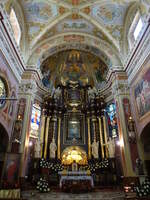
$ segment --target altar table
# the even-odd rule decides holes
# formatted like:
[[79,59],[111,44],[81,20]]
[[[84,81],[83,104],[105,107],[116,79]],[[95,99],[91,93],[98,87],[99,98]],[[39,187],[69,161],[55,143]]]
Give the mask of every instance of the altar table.
[[91,175],[87,174],[86,170],[84,173],[84,171],[80,172],[81,171],[77,172],[73,171],[72,172],[68,172],[64,174],[63,172],[58,173],[61,175],[59,185],[61,189],[64,182],[65,184],[65,181],[71,180],[72,181],[89,181],[91,185],[92,189],[94,187],[94,183],[93,178]]

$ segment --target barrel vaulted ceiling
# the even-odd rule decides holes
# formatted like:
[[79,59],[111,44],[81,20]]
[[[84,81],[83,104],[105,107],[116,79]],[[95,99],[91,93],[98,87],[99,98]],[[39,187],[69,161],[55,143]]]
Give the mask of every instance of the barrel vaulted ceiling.
[[[27,65],[31,66],[32,65],[37,67],[52,54],[69,49],[75,49],[82,50],[93,53],[95,55],[101,58],[106,65],[110,67],[115,66],[122,66],[124,59],[125,52],[124,47],[126,26],[127,22],[132,20],[138,8],[142,12],[146,12],[146,7],[142,0],[71,0],[5,0],[5,7],[9,15],[11,7],[13,7],[19,20],[23,36],[22,35],[21,46]],[[129,20],[128,13],[132,13]],[[134,12],[130,12],[132,8]]]

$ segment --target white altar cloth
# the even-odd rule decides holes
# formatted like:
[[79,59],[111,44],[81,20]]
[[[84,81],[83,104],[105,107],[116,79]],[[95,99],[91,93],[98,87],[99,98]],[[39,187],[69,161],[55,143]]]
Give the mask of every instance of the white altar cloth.
[[59,172],[60,176],[61,175],[60,179],[60,183],[59,184],[60,188],[62,188],[63,181],[64,182],[67,180],[78,181],[83,180],[87,181],[86,180],[90,181],[91,185],[91,187],[94,187],[94,183],[93,178],[91,175],[87,175],[87,172],[85,171],[77,171],[79,172],[73,171],[69,171],[71,172],[67,172],[65,175],[63,172]]

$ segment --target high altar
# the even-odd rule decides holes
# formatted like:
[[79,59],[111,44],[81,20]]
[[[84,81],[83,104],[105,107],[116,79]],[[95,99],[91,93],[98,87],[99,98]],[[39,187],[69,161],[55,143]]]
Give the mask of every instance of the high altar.
[[[93,86],[92,80],[89,79],[84,72],[80,72],[80,76],[76,77],[79,73],[75,73],[84,68],[84,63],[82,63],[82,58],[79,53],[75,51],[71,51],[71,52],[66,59],[68,61],[62,65],[63,70],[65,68],[67,76],[63,76],[55,82],[56,88],[52,96],[45,96],[43,107],[42,125],[41,134],[41,157],[54,162],[59,159],[65,170],[70,171],[84,171],[89,170],[88,165],[92,160],[100,162],[106,158],[108,158],[110,154],[108,146],[108,136],[106,124],[105,108],[106,106],[103,96],[100,95]],[[77,169],[72,169],[72,164],[77,163]],[[75,176],[79,176],[81,172],[80,173],[74,172]],[[59,173],[62,177],[63,172]],[[91,181],[91,185],[93,186],[93,181]],[[89,180],[89,173],[87,178]]]

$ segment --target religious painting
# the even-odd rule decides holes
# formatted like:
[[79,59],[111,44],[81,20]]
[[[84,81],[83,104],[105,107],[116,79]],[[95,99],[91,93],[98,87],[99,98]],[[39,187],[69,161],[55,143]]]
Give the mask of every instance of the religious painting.
[[5,166],[3,174],[3,180],[4,180],[11,184],[17,183],[19,179],[19,174],[20,158],[20,154],[12,153],[7,153],[6,157]]
[[80,144],[84,144],[85,140],[85,135],[84,131],[85,133],[84,120],[85,120],[83,115],[80,113],[67,113],[66,115],[65,113],[64,120],[63,134],[64,140],[64,144],[71,144],[75,143]]
[[73,119],[73,118],[70,120],[68,120],[68,139],[75,139],[73,138],[78,139],[80,138],[80,121],[76,118]]
[[139,81],[136,86],[134,90],[135,99],[136,101],[137,109],[139,116],[140,117],[144,116],[146,113],[150,111],[150,69],[148,69],[141,79]]

